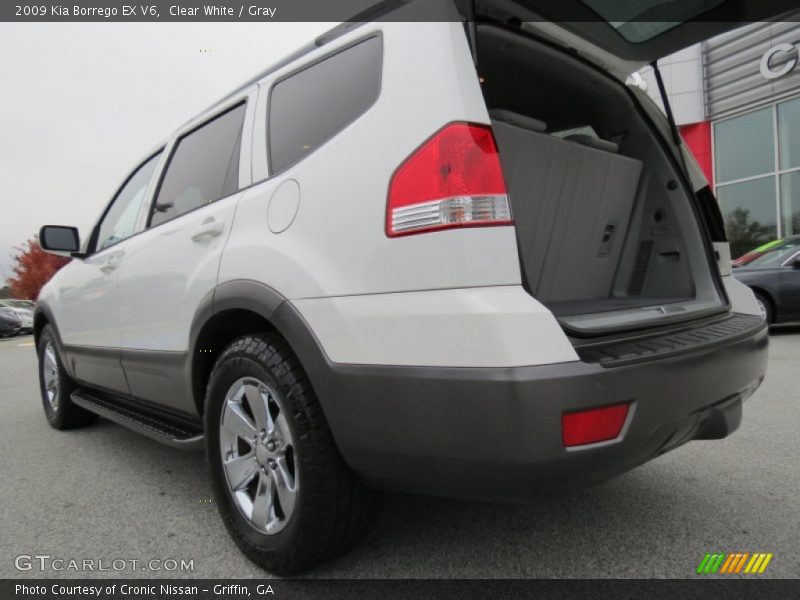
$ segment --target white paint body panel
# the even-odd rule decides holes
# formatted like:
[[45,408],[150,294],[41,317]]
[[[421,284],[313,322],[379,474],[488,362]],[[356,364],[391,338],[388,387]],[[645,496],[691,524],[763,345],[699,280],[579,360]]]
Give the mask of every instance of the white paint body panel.
[[714,242],[713,246],[717,256],[717,263],[721,276],[725,277],[732,274],[732,268],[730,252],[730,244],[727,242]]
[[737,280],[732,274],[730,251],[730,246],[728,242],[715,242],[713,245],[718,257],[717,261],[723,283],[733,311],[737,313],[757,315],[761,314],[757,301],[751,288]]
[[[125,255],[121,258],[118,282],[118,310],[121,347],[128,349],[169,351],[186,351],[189,346],[189,334],[193,318],[203,297],[215,288],[222,251],[231,229],[236,205],[242,193],[237,193],[174,219],[128,240]],[[203,237],[196,241],[192,239],[193,232],[211,223],[218,223],[222,232],[214,237]]]
[[[366,113],[293,167],[247,190],[240,204],[234,228],[220,268],[220,282],[247,279],[265,282],[289,299],[497,285],[519,285],[521,278],[514,227],[497,227],[447,231],[390,239],[385,236],[384,226],[388,186],[392,173],[420,144],[446,124],[455,121],[490,122],[461,24],[453,23],[384,23],[365,25],[311,53],[262,81],[258,105],[265,110],[270,83],[341,47],[380,31],[383,37],[384,59],[380,97]],[[279,185],[290,179],[297,181],[301,203],[290,227],[278,235],[270,231],[268,219],[269,202]],[[266,124],[256,116],[253,148],[266,148]],[[253,173],[266,173],[266,155],[259,150],[253,154]]]
[[311,326],[331,360],[339,363],[450,367],[508,367],[576,361],[578,357],[551,312],[532,298],[520,285],[472,288],[297,300],[292,303]]
[[94,347],[104,347],[115,348],[120,346],[119,326],[116,311],[118,270],[103,271],[111,261],[117,261],[124,250],[125,241],[83,260],[74,260],[60,271],[48,285],[46,289],[56,302],[49,304],[54,307],[62,341],[66,344]]
[[751,288],[737,280],[731,275],[727,275],[722,278],[733,312],[745,314],[757,315],[761,315],[759,307]]
[[[327,53],[380,31],[383,38],[384,58],[381,94],[371,109],[295,166],[246,190],[237,208],[233,230],[221,261],[219,283],[241,279],[264,282],[294,303],[309,324],[326,352],[334,362],[390,365],[509,366],[577,360],[575,352],[550,312],[522,290],[515,230],[508,226],[454,230],[390,239],[384,233],[387,190],[392,173],[417,147],[443,126],[453,121],[490,122],[462,27],[455,23],[386,23],[365,25],[261,81],[258,108],[266,112],[270,84]],[[272,225],[270,203],[279,187],[295,180],[301,200],[289,226],[281,231]],[[253,138],[253,174],[266,174],[266,121],[256,114]]]

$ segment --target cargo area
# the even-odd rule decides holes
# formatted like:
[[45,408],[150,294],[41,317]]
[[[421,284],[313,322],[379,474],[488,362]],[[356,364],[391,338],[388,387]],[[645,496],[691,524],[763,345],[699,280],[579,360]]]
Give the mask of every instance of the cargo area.
[[622,84],[562,51],[500,26],[482,24],[478,29],[478,67],[507,186],[517,233],[524,281],[529,292],[554,312],[563,325],[579,334],[640,327],[704,315],[719,309],[723,303],[711,272],[711,262],[688,191],[649,122],[638,109]]

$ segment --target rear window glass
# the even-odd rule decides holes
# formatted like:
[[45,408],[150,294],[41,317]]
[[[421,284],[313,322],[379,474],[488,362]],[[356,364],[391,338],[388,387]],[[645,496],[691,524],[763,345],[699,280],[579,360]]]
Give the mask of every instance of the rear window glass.
[[268,143],[271,171],[277,173],[291,166],[333,137],[367,110],[378,97],[381,83],[381,70],[382,48],[380,37],[375,36],[328,57],[276,83],[271,91],[268,116]]
[[722,4],[726,0],[581,0],[584,4],[593,10],[604,19],[627,41],[635,43],[647,41],[711,10]]

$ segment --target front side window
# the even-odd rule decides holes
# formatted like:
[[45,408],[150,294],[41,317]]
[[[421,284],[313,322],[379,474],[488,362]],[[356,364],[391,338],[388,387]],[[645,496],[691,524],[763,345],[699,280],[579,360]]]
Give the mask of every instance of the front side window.
[[382,47],[380,37],[372,37],[328,57],[276,83],[270,94],[268,121],[268,146],[270,157],[271,171],[276,174],[291,166],[333,137],[366,111],[378,97],[381,82]]
[[246,105],[240,104],[182,137],[178,142],[168,165],[154,204],[150,225],[153,227],[239,191],[239,167],[241,138]]
[[97,251],[104,249],[129,237],[135,233],[137,218],[146,196],[147,189],[161,156],[161,151],[144,163],[138,168],[118,192],[111,205],[99,226],[97,241],[95,247]]

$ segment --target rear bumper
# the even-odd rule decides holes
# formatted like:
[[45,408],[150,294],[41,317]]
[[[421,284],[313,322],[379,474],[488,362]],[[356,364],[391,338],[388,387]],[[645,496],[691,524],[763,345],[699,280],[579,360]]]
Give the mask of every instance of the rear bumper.
[[[765,375],[768,340],[766,326],[760,322],[730,338],[662,359],[636,362],[610,368],[579,361],[554,365],[496,368],[393,367],[369,365],[327,365],[326,373],[315,372],[313,379],[340,450],[351,467],[376,487],[431,494],[483,498],[525,499],[545,491],[583,486],[611,478],[690,440],[725,437],[739,426],[742,401],[754,392]],[[618,441],[567,451],[561,444],[561,417],[564,412],[630,401],[634,412]]]

